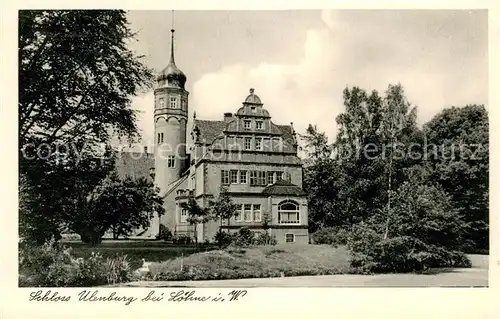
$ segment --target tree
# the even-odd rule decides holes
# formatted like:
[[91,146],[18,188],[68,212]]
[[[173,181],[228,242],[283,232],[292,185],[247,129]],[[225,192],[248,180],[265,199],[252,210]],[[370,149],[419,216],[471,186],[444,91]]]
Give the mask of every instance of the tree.
[[187,210],[188,214],[187,220],[190,225],[194,226],[195,247],[198,243],[197,225],[201,223],[202,224],[206,223],[211,217],[208,209],[201,207],[195,199],[191,197],[187,202],[181,203],[181,207]]
[[383,212],[372,216],[366,221],[356,225],[348,238],[348,244],[354,255],[352,260],[353,266],[362,268],[371,272],[403,272],[423,270],[433,267],[455,267],[470,266],[470,262],[460,250],[463,240],[463,221],[458,211],[454,210],[449,196],[439,187],[425,182],[421,177],[423,173],[421,167],[413,167],[407,172],[411,177],[406,181],[393,193],[392,204],[390,208],[391,222],[387,231],[385,220],[387,215]]
[[50,149],[45,149],[39,158],[31,152],[27,152],[27,157],[19,159],[25,169],[21,174],[24,186],[20,190],[20,196],[26,199],[19,210],[20,222],[19,226],[20,234],[23,238],[36,244],[43,244],[52,238],[58,240],[62,231],[68,230],[68,226],[75,217],[76,203],[88,194],[90,194],[97,185],[113,171],[115,159],[113,151],[108,147],[100,157],[91,156],[92,150],[86,149],[83,143],[75,143],[79,156],[61,156]]
[[19,15],[19,126],[20,148],[30,143],[40,143],[69,142],[78,137],[85,136],[87,141],[104,142],[108,141],[111,129],[131,137],[137,133],[136,114],[130,107],[131,97],[138,94],[140,89],[151,85],[152,72],[144,66],[141,56],[137,56],[126,46],[135,36],[128,27],[125,10],[64,10],[42,11],[21,10]]
[[[211,201],[210,206],[211,211],[212,215],[220,219],[220,226],[222,229],[222,222],[225,218],[227,221],[227,225],[230,226],[230,219],[237,214],[237,211],[239,206],[233,202],[226,189],[222,189],[219,195],[215,201]],[[229,228],[228,231],[229,233]]]
[[445,191],[451,195],[455,208],[462,214],[469,227],[467,233],[468,249],[489,249],[489,204],[488,200],[489,188],[489,127],[487,110],[481,105],[468,105],[464,107],[454,107],[443,110],[432,119],[424,125],[425,140],[424,145],[427,157],[433,171],[432,180],[440,185]]
[[108,144],[112,134],[133,139],[137,136],[136,114],[130,107],[132,97],[151,85],[152,73],[143,63],[142,57],[136,55],[126,47],[135,36],[128,27],[125,12],[118,10],[77,10],[35,11],[21,10],[19,14],[19,101],[18,105],[19,121],[19,170],[29,187],[23,187],[22,191],[30,191],[31,204],[20,211],[21,230],[26,238],[30,237],[40,244],[52,237],[58,238],[65,225],[72,215],[67,208],[79,191],[87,195],[90,188],[98,184],[113,168],[109,165],[100,165],[103,156],[100,144]]
[[111,228],[116,236],[128,236],[133,229],[149,227],[151,218],[156,214],[160,217],[164,212],[163,205],[163,199],[159,196],[158,189],[154,188],[152,183],[143,178],[138,179],[134,179],[130,177],[120,180],[117,175],[113,173],[105,179],[88,194],[83,194],[74,201],[74,216],[69,223],[69,228],[80,235],[83,241],[88,242],[93,245],[100,243],[102,236]]

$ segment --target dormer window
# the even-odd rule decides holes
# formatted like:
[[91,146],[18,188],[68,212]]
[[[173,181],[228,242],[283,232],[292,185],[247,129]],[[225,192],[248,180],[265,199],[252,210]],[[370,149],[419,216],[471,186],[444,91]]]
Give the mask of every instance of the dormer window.
[[159,101],[159,108],[164,108],[165,103],[164,102],[164,98],[160,98]]
[[263,122],[261,121],[256,121],[256,129],[258,130],[262,130],[263,128]]
[[244,120],[244,128],[247,129],[251,129],[251,121],[249,120]]
[[170,97],[170,108],[176,108],[177,106],[177,98],[175,97]]

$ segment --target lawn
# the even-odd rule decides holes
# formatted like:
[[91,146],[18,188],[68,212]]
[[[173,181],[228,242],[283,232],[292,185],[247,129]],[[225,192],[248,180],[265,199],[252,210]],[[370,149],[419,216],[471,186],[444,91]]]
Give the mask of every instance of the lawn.
[[246,248],[230,248],[222,250],[215,250],[193,254],[181,258],[177,257],[163,262],[153,263],[150,268],[149,280],[203,280],[249,278],[257,278],[287,276],[320,275],[353,273],[349,263],[350,254],[345,247],[334,248],[328,245],[285,245],[261,246]]
[[99,253],[105,257],[114,257],[122,255],[127,255],[133,269],[141,268],[143,259],[149,262],[157,262],[169,260],[175,258],[189,255],[194,253],[211,249],[211,247],[202,247],[197,250],[192,246],[184,246],[174,245],[161,241],[103,241],[100,245],[93,247],[81,242],[66,242],[64,245],[72,248],[71,252],[74,257],[86,257],[90,256],[92,252]]

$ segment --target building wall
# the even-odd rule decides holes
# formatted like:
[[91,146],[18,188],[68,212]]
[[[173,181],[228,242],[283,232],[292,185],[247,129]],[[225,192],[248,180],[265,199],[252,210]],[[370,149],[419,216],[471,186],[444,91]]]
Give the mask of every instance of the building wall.
[[165,214],[161,218],[161,223],[165,225],[173,234],[176,229],[176,225],[178,225],[180,217],[180,212],[178,208],[178,204],[176,200],[177,194],[177,189],[186,189],[188,185],[188,178],[184,178],[179,184],[166,194],[168,195],[164,197],[164,202],[163,206],[165,210]]
[[262,186],[250,186],[249,182],[250,176],[248,172],[247,179],[247,184],[237,184],[223,185],[221,182],[221,170],[245,170],[250,171],[254,170],[269,171],[282,171],[286,174],[289,174],[292,183],[302,188],[302,167],[298,166],[293,166],[281,164],[263,164],[241,163],[235,163],[211,162],[209,163],[205,163],[206,167],[206,176],[205,174],[206,181],[204,184],[205,188],[202,194],[212,194],[215,196],[220,192],[221,186],[227,187],[227,190],[231,192],[237,192],[260,193],[266,187]]

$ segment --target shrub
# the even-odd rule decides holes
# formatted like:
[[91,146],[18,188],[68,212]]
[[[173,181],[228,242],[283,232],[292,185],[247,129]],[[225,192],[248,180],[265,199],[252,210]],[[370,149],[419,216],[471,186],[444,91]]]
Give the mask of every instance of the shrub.
[[237,246],[251,246],[255,235],[248,227],[242,227],[234,234],[233,235],[233,244]]
[[218,230],[214,237],[214,240],[220,248],[226,247],[231,244],[233,240],[233,236],[230,233],[222,231],[223,230]]
[[312,238],[315,244],[325,244],[332,245],[336,247],[340,245],[346,245],[349,233],[350,232],[342,228],[334,227],[325,227],[316,231],[312,236]]
[[275,235],[269,235],[269,233],[268,232],[264,232],[262,233],[258,233],[256,237],[253,240],[253,244],[256,245],[273,245],[273,246],[277,244],[277,240]]
[[356,225],[349,239],[348,246],[352,253],[351,265],[362,273],[397,272],[415,272],[424,271],[430,268],[447,267],[471,267],[470,261],[464,253],[433,244],[426,243],[417,237],[409,236],[396,236],[385,239],[378,233],[367,225]]
[[173,244],[182,245],[187,245],[192,244],[193,241],[192,238],[186,235],[175,235],[177,236],[173,236],[172,240]]
[[128,281],[132,278],[131,268],[126,256],[105,259],[99,254],[93,253],[89,258],[74,258],[71,254],[71,249],[63,247],[60,243],[52,241],[40,246],[33,246],[21,245],[19,252],[19,272],[20,274],[19,285],[31,287],[35,286],[50,287],[79,287],[111,284]]
[[173,236],[171,232],[165,225],[161,224],[160,223],[159,234],[157,235],[157,239],[163,240],[165,241],[169,241],[171,240]]

